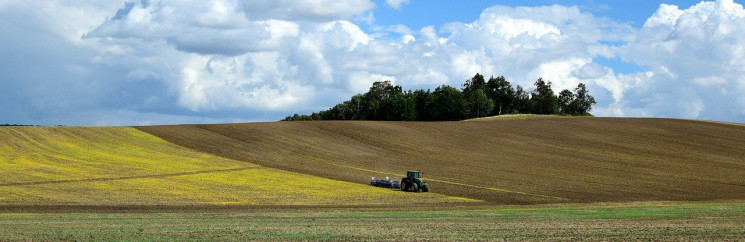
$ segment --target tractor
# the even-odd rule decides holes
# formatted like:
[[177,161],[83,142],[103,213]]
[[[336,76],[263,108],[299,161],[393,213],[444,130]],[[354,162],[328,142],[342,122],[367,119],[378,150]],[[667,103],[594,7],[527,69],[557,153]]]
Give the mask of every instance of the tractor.
[[423,192],[429,192],[429,187],[426,181],[423,181],[420,175],[420,171],[416,170],[408,170],[406,177],[403,178],[400,184],[400,189],[403,191],[419,192],[420,190]]

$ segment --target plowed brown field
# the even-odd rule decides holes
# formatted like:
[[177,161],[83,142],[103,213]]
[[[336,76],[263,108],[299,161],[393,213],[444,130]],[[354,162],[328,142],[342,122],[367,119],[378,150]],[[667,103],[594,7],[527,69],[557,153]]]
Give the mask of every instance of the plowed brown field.
[[398,191],[385,190],[369,186],[284,171],[198,152],[176,145],[130,127],[0,127],[0,213],[11,211],[71,211],[184,210],[189,211],[213,207],[221,207],[226,209],[269,206],[279,207],[298,206],[386,206],[395,205],[405,201],[420,204],[477,202],[471,199],[455,198],[433,193],[414,196]]
[[532,118],[527,119],[463,122],[285,122],[209,125],[154,126],[137,128],[176,144],[200,151],[275,168],[353,182],[367,183],[371,177],[393,176],[397,179],[408,169],[422,169],[424,178],[431,182],[432,192],[478,199],[497,204],[514,204],[649,201],[657,200],[680,201],[745,200],[745,126],[739,125],[685,120],[622,118]]

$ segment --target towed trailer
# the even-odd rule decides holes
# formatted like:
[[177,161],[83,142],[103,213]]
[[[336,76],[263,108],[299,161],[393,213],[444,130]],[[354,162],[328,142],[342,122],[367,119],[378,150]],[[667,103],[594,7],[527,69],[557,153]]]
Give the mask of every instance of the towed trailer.
[[391,180],[388,176],[384,179],[377,179],[376,181],[375,177],[372,177],[372,179],[370,183],[372,186],[387,188],[391,188],[398,189],[400,188],[400,183],[399,181]]

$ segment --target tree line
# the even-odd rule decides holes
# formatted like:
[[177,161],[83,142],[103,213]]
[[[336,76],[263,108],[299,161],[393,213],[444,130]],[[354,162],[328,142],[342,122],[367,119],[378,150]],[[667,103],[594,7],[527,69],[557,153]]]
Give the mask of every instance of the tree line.
[[310,115],[298,115],[288,116],[282,121],[339,120],[373,120],[396,121],[456,121],[465,119],[506,114],[539,114],[588,115],[596,101],[590,94],[585,85],[581,83],[572,91],[564,89],[557,96],[551,88],[551,82],[538,78],[534,84],[535,88],[529,92],[519,85],[515,88],[502,76],[485,79],[483,75],[477,73],[474,77],[465,81],[461,90],[444,84],[433,91],[420,89],[413,91],[404,91],[400,85],[394,85],[389,81],[374,82],[367,93],[354,95],[351,99],[324,111],[315,112]]

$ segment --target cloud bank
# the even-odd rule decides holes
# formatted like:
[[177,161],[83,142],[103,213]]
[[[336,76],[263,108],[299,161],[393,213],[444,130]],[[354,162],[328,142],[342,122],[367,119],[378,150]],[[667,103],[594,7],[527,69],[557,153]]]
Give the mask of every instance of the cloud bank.
[[716,2],[702,2],[688,9],[680,9],[676,6],[663,4],[656,13],[646,21],[643,27],[623,51],[622,56],[625,60],[647,67],[649,71],[641,75],[636,75],[635,80],[629,82],[630,86],[626,88],[624,99],[618,102],[617,112],[631,115],[697,118],[745,122],[745,46],[745,12],[742,6],[730,0],[720,0]]
[[[745,12],[741,5],[727,0],[701,3],[686,9],[664,4],[638,29],[611,19],[595,16],[572,6],[513,7],[495,6],[485,9],[475,21],[467,23],[451,23],[411,30],[404,26],[370,26],[357,21],[361,16],[369,16],[376,6],[371,1],[240,1],[236,0],[172,1],[142,0],[123,4],[92,1],[70,6],[54,1],[6,1],[0,4],[0,29],[13,38],[0,39],[0,50],[6,57],[0,77],[2,106],[7,122],[42,124],[130,124],[228,122],[278,119],[293,113],[308,113],[329,107],[367,89],[373,81],[391,80],[405,88],[432,88],[444,84],[458,86],[475,73],[504,75],[515,84],[530,87],[538,76],[553,81],[555,91],[574,88],[579,82],[586,83],[598,102],[593,113],[599,116],[641,116],[692,118],[745,122],[745,41]],[[619,73],[600,59],[640,66],[639,71]],[[386,1],[391,7],[398,8],[409,1]]]

